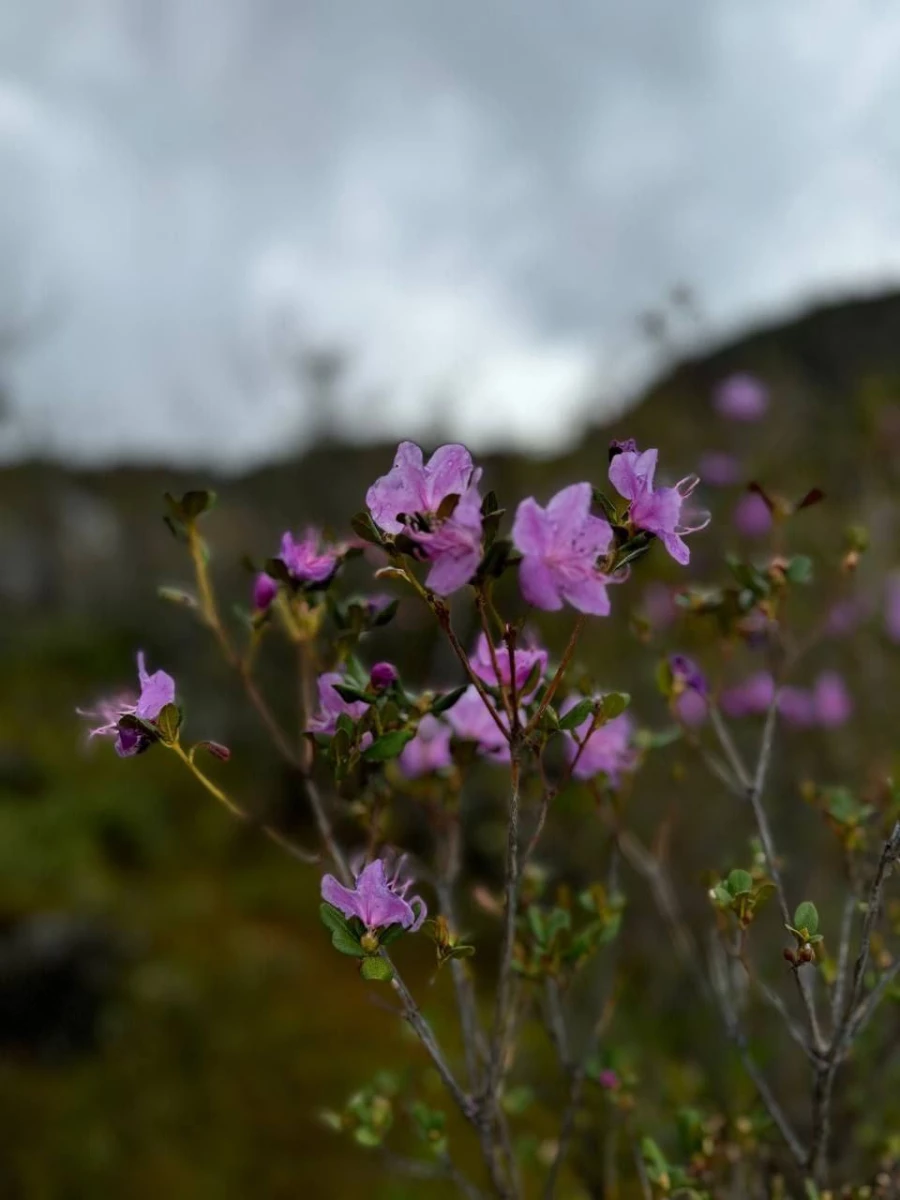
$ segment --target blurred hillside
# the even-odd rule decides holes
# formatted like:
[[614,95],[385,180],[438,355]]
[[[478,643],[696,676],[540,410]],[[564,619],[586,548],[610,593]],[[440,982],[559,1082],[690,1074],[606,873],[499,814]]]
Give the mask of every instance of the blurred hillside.
[[[297,867],[228,822],[159,756],[120,764],[105,744],[86,754],[74,707],[131,681],[136,648],[178,676],[193,735],[225,741],[236,751],[227,769],[236,791],[279,813],[300,840],[311,839],[292,778],[276,764],[213,647],[188,613],[158,600],[157,585],[189,583],[188,565],[161,520],[161,493],[212,485],[221,498],[207,525],[223,607],[247,605],[251,578],[241,559],[270,557],[284,528],[313,522],[343,533],[371,481],[387,469],[394,447],[347,448],[329,443],[295,461],[232,480],[143,468],[90,473],[30,462],[0,472],[0,1007],[0,1191],[9,1200],[110,1195],[211,1197],[294,1197],[298,1182],[317,1182],[316,1196],[353,1195],[370,1168],[315,1123],[315,1109],[335,1102],[387,1061],[403,1035],[393,1018],[365,1003],[315,924],[316,871]],[[613,425],[593,428],[574,452],[555,460],[484,459],[486,480],[510,509],[527,493],[546,499],[560,484],[584,478],[605,485],[608,438],[628,435],[655,447],[670,481],[695,470],[704,451],[739,453],[744,483],[701,492],[715,519],[708,532],[694,539],[691,579],[718,572],[723,549],[754,550],[731,527],[731,512],[750,478],[793,500],[820,485],[828,500],[797,519],[797,550],[813,550],[836,567],[817,582],[818,608],[850,598],[868,623],[850,653],[842,640],[828,640],[810,657],[809,673],[828,665],[846,673],[858,719],[838,736],[793,734],[777,776],[776,822],[816,837],[817,827],[795,796],[804,775],[857,785],[891,764],[893,716],[881,699],[900,683],[900,661],[883,636],[880,615],[882,577],[899,559],[896,497],[900,444],[900,294],[829,306],[678,365]],[[658,654],[677,645],[704,654],[696,635],[674,631],[644,647],[630,634],[623,610],[640,604],[648,583],[681,581],[675,566],[654,554],[614,598],[615,617],[592,625],[583,653],[603,681],[631,692],[645,725],[666,723],[652,680]],[[706,836],[681,848],[680,869],[692,884],[734,834],[733,816],[675,753],[650,764],[635,797],[639,825],[667,810],[675,767],[688,775],[683,794],[699,798]],[[454,679],[453,665],[412,600],[378,646],[377,657],[394,657],[414,683],[428,675]],[[753,426],[715,417],[709,398],[718,381],[735,371],[758,374],[772,390],[770,414]],[[687,1045],[692,1014],[677,975],[662,971],[652,980],[656,1010],[673,1006],[666,1049]],[[853,522],[870,528],[874,547],[850,584],[836,572],[843,529]],[[264,675],[287,721],[294,685],[277,652],[263,657]],[[638,902],[626,952],[643,964],[659,933]],[[442,1023],[446,980],[429,987],[430,964],[424,948],[408,969]],[[494,881],[489,828],[467,848],[470,872]],[[549,837],[572,836],[586,814],[572,799]],[[567,622],[548,613],[537,623],[552,644],[565,637]],[[473,774],[472,787],[490,798],[496,784],[490,767]],[[642,1036],[646,1010],[624,1018],[619,1035]],[[696,1083],[672,1078],[658,1084],[690,1101]],[[578,869],[588,870],[598,842],[583,838]],[[384,1197],[420,1196],[414,1186],[385,1185]],[[366,562],[357,562],[352,575],[359,589],[371,587]],[[739,656],[729,668],[737,678],[754,663]],[[694,920],[705,916],[703,889],[697,889]]]

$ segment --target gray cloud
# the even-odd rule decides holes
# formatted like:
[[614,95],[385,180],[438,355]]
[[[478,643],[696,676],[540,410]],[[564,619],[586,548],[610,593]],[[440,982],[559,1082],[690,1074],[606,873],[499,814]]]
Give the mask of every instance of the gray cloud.
[[[7,457],[35,445],[76,457],[212,458],[235,464],[276,452],[328,419],[354,436],[421,432],[434,421],[471,441],[559,445],[603,405],[616,401],[651,369],[632,319],[680,280],[696,287],[713,332],[828,289],[871,285],[896,277],[900,264],[900,137],[896,125],[900,15],[882,0],[694,0],[573,0],[561,7],[534,0],[495,0],[491,5],[309,0],[8,0],[0,9],[0,270],[0,329],[36,311],[36,335],[9,360],[19,415],[2,443]],[[298,374],[298,361],[322,349],[346,352],[348,363],[333,413]]]

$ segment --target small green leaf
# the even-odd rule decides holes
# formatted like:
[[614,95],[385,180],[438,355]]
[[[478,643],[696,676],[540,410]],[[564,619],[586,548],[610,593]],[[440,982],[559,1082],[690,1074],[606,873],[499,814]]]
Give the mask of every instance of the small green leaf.
[[344,700],[349,703],[362,702],[369,704],[373,703],[374,697],[365,690],[352,684],[342,683],[332,685],[334,691]]
[[430,710],[433,715],[439,715],[447,711],[452,708],[467,690],[468,685],[462,685],[442,695],[436,696],[432,702]]
[[812,559],[804,555],[793,556],[789,563],[786,572],[787,579],[792,583],[801,584],[806,584],[812,581],[813,575],[813,564]]
[[804,901],[797,908],[794,917],[794,925],[799,932],[805,929],[810,936],[814,935],[818,932],[819,922],[819,916],[816,907],[812,902]]
[[378,956],[364,958],[360,966],[360,972],[363,978],[369,981],[389,982],[393,979],[394,973],[392,966],[384,959]]
[[593,502],[596,507],[602,510],[607,519],[613,524],[617,523],[618,519],[616,505],[599,489],[595,487],[592,490]]
[[620,692],[612,692],[603,696],[601,707],[601,712],[604,720],[610,721],[621,715],[629,706],[631,698],[629,694]]
[[736,897],[748,894],[752,891],[753,885],[752,876],[746,870],[738,869],[733,869],[728,876],[725,885],[732,897]]
[[590,698],[585,698],[578,702],[562,716],[559,719],[559,729],[564,730],[574,730],[593,714],[595,702]]
[[190,521],[195,519],[212,509],[217,501],[216,493],[209,490],[192,490],[185,493],[180,503],[181,510],[185,518]]
[[340,931],[350,933],[350,928],[347,920],[341,912],[335,907],[323,901],[319,907],[319,911],[320,919],[325,927],[331,932]]
[[177,741],[179,732],[182,722],[182,710],[176,705],[171,703],[164,706],[157,717],[155,723],[161,739],[165,744],[172,745]]
[[366,952],[361,947],[357,938],[347,929],[335,929],[332,933],[332,944],[341,954],[361,958],[367,958]]
[[376,739],[361,755],[366,762],[384,762],[398,757],[407,743],[416,735],[412,729],[397,729],[389,732]]
[[358,1144],[367,1148],[374,1148],[381,1145],[383,1138],[382,1134],[367,1126],[361,1126],[354,1131],[353,1136],[355,1140]]
[[712,890],[714,900],[723,907],[728,908],[732,904],[733,897],[728,888],[721,884],[717,884]]
[[404,934],[406,930],[403,925],[397,923],[386,927],[378,936],[378,940],[381,946],[385,947],[391,944]]
[[172,587],[165,586],[157,588],[157,594],[159,598],[184,607],[197,608],[197,601],[195,597],[188,592]]
[[682,729],[676,725],[667,729],[656,731],[645,729],[638,730],[633,737],[633,742],[638,748],[651,750],[664,748],[682,739],[683,735]]
[[372,518],[368,512],[362,511],[353,516],[350,522],[353,532],[361,539],[371,544],[382,545],[383,539],[381,534]]
[[462,958],[472,956],[476,953],[476,948],[470,944],[461,943],[451,947],[443,953],[442,958],[447,959]]

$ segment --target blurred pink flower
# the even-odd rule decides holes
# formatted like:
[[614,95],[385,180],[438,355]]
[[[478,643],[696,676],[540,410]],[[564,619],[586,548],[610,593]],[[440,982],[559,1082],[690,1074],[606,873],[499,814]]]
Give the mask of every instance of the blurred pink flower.
[[769,390],[763,382],[754,376],[747,373],[735,373],[720,382],[714,392],[713,400],[716,411],[725,418],[738,421],[754,421],[760,419],[766,412],[769,402]]
[[845,723],[852,714],[853,706],[852,700],[841,675],[834,671],[829,671],[821,673],[813,688],[813,700],[816,722],[826,728],[835,728]]
[[710,451],[701,456],[698,468],[699,474],[705,484],[716,487],[725,487],[733,485],[739,482],[742,473],[739,461],[734,455],[721,451]]
[[740,534],[746,537],[753,538],[762,537],[770,530],[772,523],[772,515],[767,505],[761,496],[754,492],[747,492],[738,502],[733,513],[733,523]]

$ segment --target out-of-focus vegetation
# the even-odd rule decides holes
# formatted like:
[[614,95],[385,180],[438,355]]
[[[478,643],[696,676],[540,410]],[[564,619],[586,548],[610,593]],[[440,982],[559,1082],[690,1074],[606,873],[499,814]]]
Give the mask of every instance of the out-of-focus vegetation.
[[[135,648],[177,675],[194,733],[231,745],[230,790],[279,815],[300,842],[314,840],[295,780],[281,768],[211,642],[186,613],[156,599],[156,586],[187,581],[188,569],[160,520],[162,492],[213,482],[223,496],[208,525],[222,594],[247,605],[250,582],[240,556],[268,557],[283,529],[316,521],[343,530],[371,480],[388,467],[390,447],[353,450],[332,446],[244,479],[223,481],[144,470],[84,473],[30,463],[0,474],[0,651],[0,1194],[13,1200],[116,1196],[267,1197],[356,1195],[361,1188],[393,1200],[425,1194],[421,1183],[387,1182],[373,1158],[355,1157],[316,1118],[391,1061],[407,1037],[394,1015],[375,1006],[353,971],[331,954],[317,916],[318,871],[295,863],[226,818],[163,754],[120,763],[105,743],[87,749],[75,708],[132,679]],[[486,460],[491,486],[509,503],[526,493],[545,499],[562,482],[605,479],[607,438],[627,434],[661,447],[676,476],[694,470],[703,450],[739,450],[750,476],[792,499],[819,485],[828,499],[803,517],[801,539],[835,567],[816,584],[836,599],[856,598],[869,615],[852,643],[828,638],[809,665],[841,669],[855,698],[856,719],[838,734],[786,733],[772,786],[772,819],[794,845],[806,838],[810,850],[803,890],[816,896],[826,929],[839,921],[828,887],[840,871],[837,853],[799,792],[805,778],[864,789],[896,766],[891,697],[900,678],[900,653],[884,637],[880,614],[883,575],[900,559],[896,501],[900,438],[900,297],[829,309],[676,369],[616,426],[594,431],[563,461]],[[754,1098],[670,953],[665,933],[634,879],[621,952],[627,981],[610,1034],[635,1070],[645,1123],[664,1141],[673,1109],[736,1093],[749,1111]],[[701,928],[710,915],[701,876],[735,840],[735,809],[676,747],[642,773],[631,803],[638,828],[671,816],[672,858],[696,900],[687,917]],[[602,683],[628,689],[645,724],[666,720],[652,680],[658,655],[675,646],[703,658],[703,641],[682,642],[672,630],[645,643],[624,616],[650,577],[614,593],[615,617],[591,625],[583,656]],[[415,602],[405,602],[378,652],[397,661],[411,679],[456,677],[453,664]],[[772,387],[774,407],[757,429],[714,419],[708,399],[717,379],[735,369],[754,371]],[[465,856],[472,882],[496,883],[497,792],[504,776],[483,765],[470,778],[467,803],[485,812]],[[740,488],[704,491],[715,523],[693,546],[692,578],[700,579],[738,539],[729,522]],[[898,1123],[897,1072],[882,1062],[872,1094],[879,1118],[858,1128],[856,1143],[877,1154],[891,1149],[881,1131]],[[418,947],[403,970],[440,1029],[449,1006],[448,981]],[[573,789],[563,796],[548,838],[572,839],[586,867],[602,841],[584,836],[588,802]],[[850,581],[837,570],[845,525],[867,525],[873,546]],[[808,1081],[787,1075],[795,1059],[769,1040],[767,1068],[802,1112]],[[291,712],[294,680],[277,657],[263,665],[284,718]],[[523,1051],[547,1059],[547,1089],[534,1102],[551,1113],[561,1089],[544,1046]],[[491,932],[473,906],[466,916],[489,954]],[[413,1048],[430,1102],[441,1105],[441,1093]],[[560,641],[551,614],[538,622],[549,644]],[[859,1090],[865,1079],[857,1067],[842,1086]],[[675,581],[659,556],[651,569]]]

